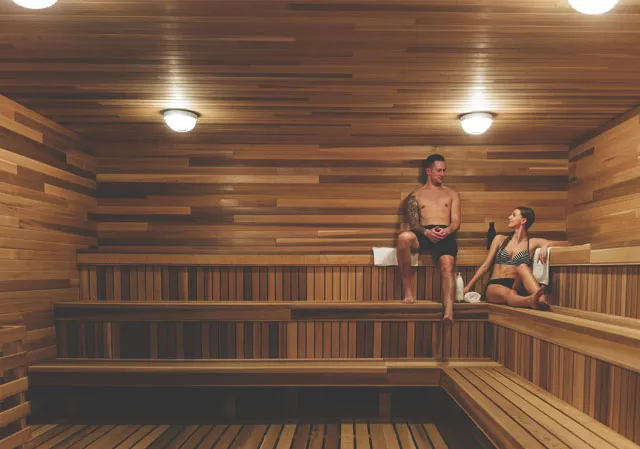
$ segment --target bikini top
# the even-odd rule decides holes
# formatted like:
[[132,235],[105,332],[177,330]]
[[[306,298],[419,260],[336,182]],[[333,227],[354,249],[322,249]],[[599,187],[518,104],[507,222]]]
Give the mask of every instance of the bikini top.
[[531,258],[529,248],[529,240],[527,240],[527,249],[520,252],[516,254],[512,257],[510,257],[509,253],[505,247],[500,249],[497,253],[495,263],[502,265],[517,266],[522,264],[529,265],[531,262]]

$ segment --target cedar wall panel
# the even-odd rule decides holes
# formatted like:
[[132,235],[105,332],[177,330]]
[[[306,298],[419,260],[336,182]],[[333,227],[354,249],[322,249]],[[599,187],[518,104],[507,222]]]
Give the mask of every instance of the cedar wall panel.
[[637,112],[633,116],[611,129],[604,132],[571,150],[569,156],[570,173],[569,188],[568,235],[573,244],[591,243],[593,248],[609,248],[625,246],[640,246],[640,117]]
[[[274,301],[346,302],[396,301],[402,299],[401,280],[397,267],[355,266],[206,266],[130,265],[104,266],[98,265],[80,265],[80,300],[85,301],[232,301]],[[428,300],[442,303],[441,280],[439,270],[432,266],[415,267],[414,290],[418,301]],[[465,279],[470,279],[477,269],[474,265],[456,268]],[[475,286],[476,291],[482,292],[488,279],[486,274]]]
[[25,344],[31,363],[56,355],[55,330],[52,307],[54,302],[76,300],[78,296],[79,277],[76,266],[76,250],[96,245],[96,225],[88,220],[88,210],[95,206],[95,165],[92,158],[83,153],[83,144],[78,137],[56,124],[5,98],[0,95],[0,310],[4,313],[21,313],[28,332]]
[[632,318],[640,319],[640,266],[636,265],[608,266],[588,266],[553,267],[552,298],[554,304],[586,311],[603,313]]
[[175,322],[158,322],[138,321],[126,322],[67,320],[58,320],[59,356],[64,358],[151,359],[241,359],[386,358],[437,358],[488,358],[492,349],[492,327],[483,320],[458,320],[444,333],[440,322],[413,319],[393,321],[371,320],[307,320],[242,322],[232,321],[180,321],[177,317]]
[[494,359],[508,368],[618,432],[636,443],[640,443],[640,375],[636,372],[611,364],[513,330],[496,325],[493,335]]
[[533,231],[551,238],[564,238],[566,229],[567,151],[565,146],[504,146],[325,148],[316,146],[236,145],[129,145],[101,148],[98,181],[98,205],[90,216],[98,222],[100,248],[115,250],[171,252],[296,253],[370,253],[373,246],[393,246],[403,218],[403,202],[407,195],[419,186],[420,164],[433,151],[447,157],[449,176],[446,184],[460,191],[462,202],[462,225],[458,237],[460,247],[483,247],[489,221],[495,221],[499,230],[506,231],[506,217],[516,205],[532,206],[539,216]]

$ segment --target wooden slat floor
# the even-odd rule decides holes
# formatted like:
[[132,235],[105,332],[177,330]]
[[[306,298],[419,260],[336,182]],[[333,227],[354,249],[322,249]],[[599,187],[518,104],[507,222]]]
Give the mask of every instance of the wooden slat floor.
[[32,439],[27,448],[45,448],[104,449],[111,448],[126,449],[159,448],[188,449],[198,448],[231,449],[408,449],[444,449],[448,447],[435,424],[410,422],[377,423],[362,421],[344,421],[339,423],[238,424],[204,425],[33,425]]

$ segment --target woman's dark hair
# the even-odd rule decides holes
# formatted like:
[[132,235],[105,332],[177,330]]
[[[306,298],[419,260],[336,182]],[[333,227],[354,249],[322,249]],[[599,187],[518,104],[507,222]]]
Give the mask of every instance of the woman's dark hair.
[[[528,231],[530,227],[534,224],[535,220],[535,213],[533,209],[525,206],[519,206],[514,209],[519,210],[522,217],[527,220],[524,225],[526,231]],[[507,237],[502,244],[499,249],[500,250],[506,247],[512,238],[514,234],[512,231]]]

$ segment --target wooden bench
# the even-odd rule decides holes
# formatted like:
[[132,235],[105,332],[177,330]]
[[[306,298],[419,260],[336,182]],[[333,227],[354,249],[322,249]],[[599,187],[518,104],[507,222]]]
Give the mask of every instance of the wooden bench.
[[456,324],[443,332],[441,321],[443,310],[442,304],[425,301],[412,305],[405,305],[400,302],[352,302],[348,303],[278,302],[159,302],[89,301],[55,304],[55,314],[57,327],[59,356],[65,358],[128,358],[229,359],[276,358],[280,359],[347,358],[429,358],[438,359],[461,358],[486,358],[491,345],[487,322],[488,311],[485,305],[464,304],[456,305]]
[[443,369],[442,385],[451,396],[466,412],[494,443],[498,447],[504,449],[518,448],[524,449],[563,448],[588,449],[631,449],[639,446],[587,415],[549,393],[504,368],[457,368],[449,367]]
[[[29,369],[32,387],[226,387],[222,401],[222,413],[231,419],[235,414],[236,397],[233,390],[238,388],[281,387],[286,389],[288,406],[291,413],[295,413],[298,387],[352,387],[360,388],[379,387],[379,417],[387,419],[391,417],[392,387],[424,387],[441,385],[442,367],[495,367],[500,365],[487,360],[455,362],[372,360],[232,360],[221,361],[157,360],[93,360],[59,359],[52,362],[39,364]],[[73,401],[73,397],[66,397],[67,401]]]

